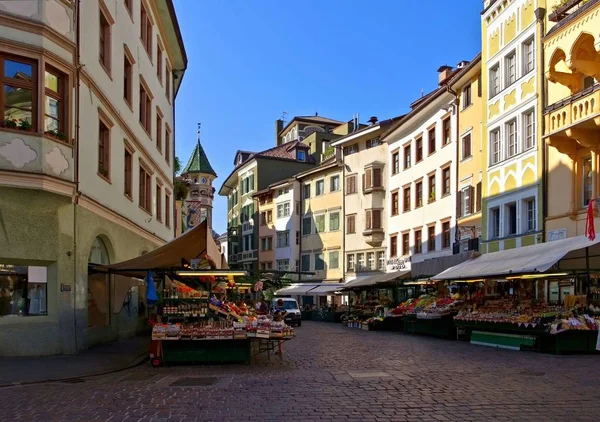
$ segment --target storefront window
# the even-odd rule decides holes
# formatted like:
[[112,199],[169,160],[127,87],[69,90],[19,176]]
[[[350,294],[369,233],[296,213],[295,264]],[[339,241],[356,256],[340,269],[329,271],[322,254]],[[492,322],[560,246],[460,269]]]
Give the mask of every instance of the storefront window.
[[47,315],[47,268],[38,266],[17,266],[0,264],[0,317],[34,316]]

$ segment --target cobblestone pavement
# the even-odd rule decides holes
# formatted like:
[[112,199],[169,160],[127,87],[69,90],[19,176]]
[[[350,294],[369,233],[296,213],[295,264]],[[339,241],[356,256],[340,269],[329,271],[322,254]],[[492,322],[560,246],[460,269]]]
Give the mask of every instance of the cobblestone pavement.
[[[308,322],[298,329],[298,338],[285,344],[284,359],[261,360],[254,365],[200,366],[183,366],[154,369],[147,364],[121,372],[87,379],[77,383],[49,383],[0,389],[0,421],[183,421],[447,421],[600,421],[600,356],[557,356],[492,349],[461,342],[403,335],[399,333],[369,332],[329,323]],[[213,385],[182,387],[170,385],[183,377],[196,377]]]

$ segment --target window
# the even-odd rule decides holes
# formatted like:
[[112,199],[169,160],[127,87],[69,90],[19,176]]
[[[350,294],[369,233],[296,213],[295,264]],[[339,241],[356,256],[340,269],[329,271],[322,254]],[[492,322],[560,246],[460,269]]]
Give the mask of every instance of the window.
[[381,143],[380,138],[374,138],[366,141],[366,148],[368,149],[381,145]]
[[306,152],[303,150],[298,150],[297,153],[297,160],[300,161],[306,161]]
[[462,98],[462,108],[463,110],[467,108],[471,105],[472,105],[472,86],[473,85],[469,84],[463,89]]
[[533,148],[535,145],[535,115],[534,110],[530,110],[523,115],[523,123],[524,131],[523,135],[524,141],[523,149],[526,150]]
[[330,212],[329,217],[329,230],[331,231],[335,231],[339,230],[340,226],[340,212],[336,211],[337,212]]
[[171,159],[171,131],[169,127],[165,124],[165,136],[164,145],[165,153],[165,157],[166,163],[170,165]]
[[428,242],[427,246],[428,252],[434,252],[436,249],[436,240],[435,225],[428,227]]
[[411,167],[411,147],[412,146],[408,145],[404,147],[404,169],[407,169]]
[[592,168],[592,162],[590,157],[588,157],[583,159],[583,167],[582,165],[583,173],[583,206],[588,206],[588,205],[592,198],[593,175]]
[[171,100],[171,88],[172,74],[171,67],[167,64],[166,63],[165,82],[165,91],[167,99],[170,104]]
[[590,88],[595,85],[596,81],[594,77],[592,76],[585,76],[583,79],[583,88],[584,90]]
[[329,252],[329,269],[339,269],[339,252],[337,251],[333,251]]
[[272,250],[272,237],[268,236],[270,237],[262,237],[260,240],[260,246],[262,251],[267,251]]
[[463,137],[461,142],[462,150],[462,160],[464,160],[471,157],[472,156],[471,145],[471,134],[468,134]]
[[526,223],[525,228],[526,232],[531,232],[537,230],[537,226],[536,222],[537,220],[536,211],[535,198],[530,198],[525,201],[525,213],[526,211],[525,219]]
[[451,235],[450,222],[443,222],[442,225],[442,248],[449,248],[451,245]]
[[435,202],[436,198],[436,178],[435,174],[433,174],[428,177],[428,192],[429,196],[428,199],[428,203],[431,203]]
[[475,211],[478,212],[481,210],[482,198],[482,182],[478,182],[476,187],[477,193],[476,191]]
[[310,271],[311,256],[308,254],[306,254],[301,256],[301,271],[306,272]]
[[355,144],[353,145],[352,145],[344,147],[343,151],[345,156],[351,155],[358,152],[358,146],[359,145]]
[[278,231],[277,234],[277,247],[279,248],[286,247],[290,246],[289,239],[289,231]]
[[277,260],[277,267],[278,271],[289,271],[290,269],[290,263],[289,259],[286,259],[282,260]]
[[505,225],[506,223],[505,235],[508,236],[517,234],[517,206],[516,202],[506,204],[504,207],[505,215]]
[[108,126],[100,119],[98,129],[99,144],[98,155],[98,172],[100,175],[110,181],[110,130]]
[[65,119],[65,109],[66,99],[65,97],[66,77],[59,72],[46,66],[45,75],[45,87],[44,132],[66,142],[67,138],[67,129]]
[[37,102],[36,95],[38,86],[36,68],[33,62],[29,62],[24,59],[16,59],[4,57],[0,53],[0,70],[4,70],[0,76],[1,85],[0,96],[0,109],[3,113],[0,125],[6,127],[17,129],[36,131]]
[[170,228],[171,226],[171,197],[167,192],[165,195],[165,223],[166,227]]
[[500,162],[502,158],[501,153],[501,148],[500,133],[499,128],[490,132],[490,165],[496,164]]
[[325,232],[325,214],[321,214],[316,216],[315,217],[315,231],[316,233],[320,233]]
[[163,74],[163,51],[161,47],[160,42],[157,37],[157,64],[156,62],[157,70],[157,76],[160,83],[162,84]]
[[100,33],[99,36],[99,58],[100,62],[106,71],[110,73],[111,67],[111,62],[110,58],[111,54],[111,24],[109,19],[104,11],[100,9],[99,20]]
[[514,51],[506,56],[505,61],[506,80],[505,81],[507,87],[513,84],[516,80],[517,75],[516,68],[516,55]]
[[490,87],[490,94],[489,92],[490,98],[491,98],[497,95],[500,91],[500,73],[499,66],[497,63],[496,65],[490,68],[490,75],[489,79]]
[[123,92],[123,96],[128,105],[131,106],[133,105],[132,97],[133,93],[132,91],[133,83],[133,65],[129,58],[124,54],[124,69]]
[[325,193],[324,184],[324,180],[317,180],[315,186],[316,184],[316,191],[315,195],[318,196],[322,195]]
[[397,235],[393,235],[391,236],[390,237],[390,257],[393,258],[397,257],[398,253]]
[[356,187],[356,175],[346,176],[346,194],[353,194],[357,192]]
[[442,143],[443,141],[443,146],[448,145],[451,141],[451,122],[449,117],[443,120],[443,136]]
[[518,153],[517,140],[517,126],[516,119],[506,123],[506,142],[508,150],[507,153],[507,158],[513,157]]
[[151,128],[151,107],[152,99],[148,92],[142,83],[140,83],[139,90],[139,120],[142,126],[148,134],[150,134]]
[[325,270],[325,264],[324,257],[322,252],[317,252],[319,253],[315,253],[315,271]]
[[457,217],[461,217],[469,215],[473,212],[473,202],[474,198],[473,191],[474,190],[472,186],[468,186],[458,192],[457,207]]
[[355,221],[355,215],[348,215],[346,218],[346,233],[348,234],[352,234],[356,232]]
[[261,212],[260,215],[260,224],[261,226],[265,226],[267,224],[266,217],[266,212]]
[[312,218],[313,217],[309,216],[308,217],[304,217],[302,220],[302,235],[306,236],[312,234]]
[[370,252],[368,253],[367,254],[367,268],[372,271],[376,270],[375,254],[374,252]]
[[124,194],[131,199],[133,196],[132,192],[133,174],[133,156],[131,152],[127,149],[125,149],[124,154]]
[[417,163],[422,161],[423,159],[423,141],[422,137],[420,137],[416,139],[416,153],[415,162]]
[[286,203],[278,204],[277,207],[277,219],[282,218],[289,217],[290,215],[290,202],[284,202]]
[[359,271],[363,271],[366,269],[365,264],[365,254],[363,253],[358,253],[357,256],[357,263],[358,265],[357,270]]
[[418,254],[422,253],[422,231],[420,230],[415,230],[414,235],[414,254]]
[[310,199],[311,195],[311,186],[310,184],[306,184],[304,185],[303,186],[303,199]]
[[152,195],[152,185],[151,183],[152,177],[148,171],[144,167],[140,165],[139,174],[139,206],[143,209],[149,213],[151,213]]
[[398,192],[394,192],[393,194],[392,192],[391,199],[392,203],[391,204],[392,212],[392,216],[395,216],[399,214],[399,197]]
[[534,39],[532,38],[524,42],[522,50],[523,70],[524,75],[534,70],[535,62],[535,48]]
[[428,131],[428,132],[429,152],[428,150],[429,155],[433,154],[436,150],[435,127]]
[[157,221],[162,222],[162,189],[161,185],[157,183],[156,186],[156,213],[155,213]]
[[402,234],[402,255],[405,256],[409,255],[410,254],[409,237],[409,233],[406,233]]
[[378,188],[382,187],[382,168],[368,168],[363,175],[363,190]]
[[410,211],[411,207],[411,191],[410,187],[405,187],[403,190],[403,211],[406,212]]
[[366,229],[369,230],[377,229],[381,229],[381,210],[366,210]]
[[385,252],[381,251],[379,252],[377,252],[378,258],[378,268],[380,271],[384,271],[386,268],[386,261]]
[[399,152],[396,152],[392,154],[392,174],[396,175],[399,171]]
[[500,207],[490,208],[490,238],[496,238],[500,237]]
[[443,187],[442,196],[449,195],[451,192],[451,182],[450,167],[445,167],[447,168],[442,169],[442,173]]
[[354,271],[355,269],[355,256],[354,254],[351,254],[347,255],[347,269],[350,271]]
[[158,108],[157,107],[156,126],[156,145],[158,150],[162,155],[162,129],[163,131],[162,124],[162,114]]
[[152,23],[149,15],[142,1],[141,8],[141,33],[140,35],[143,47],[147,52],[150,57],[152,57]]
[[133,10],[133,0],[125,0],[124,3],[126,8],[130,15],[132,14]]
[[[46,315],[48,314],[47,300],[48,296],[47,279],[47,267],[37,266],[17,266],[4,264],[0,275],[0,286],[2,286],[2,311],[0,314],[0,318],[7,318]],[[107,259],[97,264],[109,264]],[[102,274],[101,279],[105,283],[106,278]],[[100,255],[97,252],[93,255]],[[94,248],[96,241],[92,245]]]
[[340,190],[340,179],[338,175],[334,176],[331,176],[330,179],[330,192],[336,192]]
[[416,203],[416,207],[421,207],[423,204],[423,183],[420,181],[415,184]]

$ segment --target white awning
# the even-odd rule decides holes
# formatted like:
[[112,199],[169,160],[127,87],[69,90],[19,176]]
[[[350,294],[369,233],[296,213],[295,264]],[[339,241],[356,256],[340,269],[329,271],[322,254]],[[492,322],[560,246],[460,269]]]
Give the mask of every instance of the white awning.
[[521,274],[544,273],[556,266],[553,270],[561,271],[586,270],[586,254],[585,249],[589,247],[589,269],[600,269],[600,236],[593,241],[584,236],[578,237],[570,238],[507,250],[485,254],[461,263],[442,272],[430,278],[434,280],[450,280],[473,279]]
[[337,291],[339,291],[344,288],[345,284],[339,283],[325,283],[323,284],[318,286],[314,288],[307,293],[310,295],[329,295],[334,293]]
[[284,296],[305,295],[311,290],[320,285],[321,284],[293,284],[288,287],[276,291],[275,296]]
[[362,278],[349,282],[345,284],[344,289],[347,290],[357,288],[374,286],[378,284],[392,281],[399,278],[404,278],[410,275],[411,271],[407,270],[405,271],[399,271],[387,273],[379,273],[375,275],[368,277]]

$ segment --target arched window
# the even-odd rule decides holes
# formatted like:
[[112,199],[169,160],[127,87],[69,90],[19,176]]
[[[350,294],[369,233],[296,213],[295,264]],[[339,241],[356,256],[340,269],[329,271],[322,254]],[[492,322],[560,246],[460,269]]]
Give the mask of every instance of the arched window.
[[[109,290],[109,275],[102,273],[92,273],[88,275],[88,327],[100,327],[110,325],[110,303],[109,298],[110,294]],[[88,262],[91,264],[102,265],[108,265],[110,262],[108,251],[104,242],[101,238],[96,237],[93,242],[89,254]]]
[[90,251],[88,261],[91,264],[103,265],[107,265],[110,263],[107,249],[103,241],[98,237],[96,237],[93,242]]

